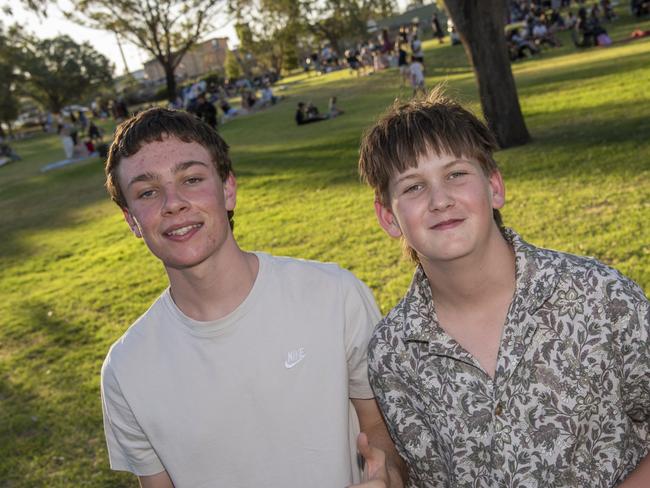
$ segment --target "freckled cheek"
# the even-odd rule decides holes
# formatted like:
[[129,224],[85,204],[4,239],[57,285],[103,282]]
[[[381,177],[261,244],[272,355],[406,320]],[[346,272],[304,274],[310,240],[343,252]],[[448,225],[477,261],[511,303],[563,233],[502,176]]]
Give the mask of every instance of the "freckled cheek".
[[158,225],[156,217],[159,213],[153,207],[148,207],[143,209],[138,209],[138,211],[134,214],[135,218],[141,228],[142,227],[144,229],[151,228]]

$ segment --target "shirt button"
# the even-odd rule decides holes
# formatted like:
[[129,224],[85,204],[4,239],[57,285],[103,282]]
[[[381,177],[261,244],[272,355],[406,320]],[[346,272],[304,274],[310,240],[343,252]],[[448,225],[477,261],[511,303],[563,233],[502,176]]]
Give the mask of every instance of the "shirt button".
[[494,413],[496,417],[497,416],[501,416],[501,415],[503,412],[503,406],[501,402],[500,402],[496,405]]

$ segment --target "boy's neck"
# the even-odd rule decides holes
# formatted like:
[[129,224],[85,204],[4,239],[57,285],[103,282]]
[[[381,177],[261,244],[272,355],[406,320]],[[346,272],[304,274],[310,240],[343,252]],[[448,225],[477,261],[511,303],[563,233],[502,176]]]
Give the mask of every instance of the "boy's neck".
[[172,297],[175,303],[184,314],[197,321],[213,321],[224,317],[236,309],[246,298],[250,292],[257,277],[259,266],[258,258],[255,254],[244,252],[235,244],[228,252],[223,252],[209,260],[189,270],[167,269]]
[[495,374],[498,354],[507,313],[515,291],[515,256],[512,248],[497,229],[480,252],[456,260],[440,263],[422,263],[431,287],[433,300],[440,327],[463,347],[480,365],[488,376],[493,378]]
[[497,229],[493,234],[482,251],[456,260],[441,262],[423,262],[422,266],[429,282],[436,307],[452,308],[463,307],[469,307],[474,308],[504,293],[514,292],[515,280],[515,258],[513,249]]

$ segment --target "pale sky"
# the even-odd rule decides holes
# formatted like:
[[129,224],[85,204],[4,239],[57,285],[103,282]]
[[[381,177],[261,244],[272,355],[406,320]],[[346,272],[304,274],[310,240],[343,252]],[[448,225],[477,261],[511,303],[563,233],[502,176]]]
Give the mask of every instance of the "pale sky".
[[[4,24],[8,25],[16,21],[25,27],[26,31],[31,32],[41,38],[49,38],[67,34],[77,42],[87,41],[98,51],[107,57],[115,66],[114,74],[117,76],[125,73],[124,63],[119,52],[117,41],[114,34],[105,31],[90,29],[67,20],[59,9],[55,7],[49,7],[47,18],[42,19],[18,5],[12,5],[13,19],[0,11],[0,18]],[[144,62],[151,58],[149,54],[122,40],[122,45],[129,70],[134,71],[142,68]],[[234,47],[238,42],[233,25],[228,25],[225,27],[206,34],[205,39],[213,37],[229,37],[229,48]],[[69,8],[71,4],[68,0],[61,0],[60,4],[65,9]],[[215,24],[225,24],[225,20],[216,19]]]

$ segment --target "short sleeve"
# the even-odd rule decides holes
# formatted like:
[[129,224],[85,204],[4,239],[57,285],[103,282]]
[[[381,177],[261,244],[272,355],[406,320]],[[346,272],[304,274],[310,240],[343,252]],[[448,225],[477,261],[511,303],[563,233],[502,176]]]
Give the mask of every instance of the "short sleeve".
[[408,380],[412,376],[402,368],[403,362],[401,354],[404,350],[402,341],[392,333],[392,327],[387,317],[378,326],[370,342],[368,358],[370,381],[378,403],[384,417],[391,437],[399,454],[409,466],[409,478],[407,487],[438,486],[430,477],[437,473],[435,469],[432,473],[431,458],[424,454],[431,446],[431,440],[426,434],[430,428],[422,422],[422,416],[414,404],[415,399],[422,399],[418,384]]
[[104,427],[108,450],[111,469],[131,472],[138,476],[146,476],[156,474],[164,471],[164,467],[155,453],[153,448],[137,421],[123,394],[114,372],[110,365],[110,360],[107,358],[102,369],[101,386],[101,391]]
[[343,287],[345,308],[345,348],[348,367],[349,387],[349,398],[366,399],[373,398],[374,396],[368,380],[367,357],[367,348],[370,337],[381,316],[371,291],[366,285],[357,279],[351,273],[347,273],[351,279],[345,281],[348,286]]

